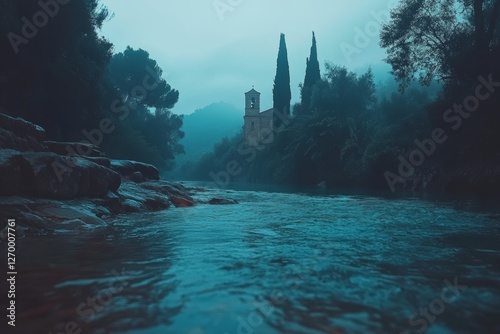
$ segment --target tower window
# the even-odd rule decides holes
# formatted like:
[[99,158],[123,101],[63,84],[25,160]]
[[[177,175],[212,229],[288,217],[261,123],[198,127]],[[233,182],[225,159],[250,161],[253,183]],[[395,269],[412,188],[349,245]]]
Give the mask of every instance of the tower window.
[[252,97],[251,100],[250,108],[253,109],[255,108],[255,98]]
[[255,126],[254,122],[251,122],[251,130],[254,130]]

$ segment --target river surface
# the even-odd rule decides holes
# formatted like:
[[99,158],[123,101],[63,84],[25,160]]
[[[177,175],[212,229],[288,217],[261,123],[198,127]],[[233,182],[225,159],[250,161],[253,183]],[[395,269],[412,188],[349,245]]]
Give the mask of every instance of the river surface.
[[107,333],[150,334],[180,333],[185,334],[329,333],[500,333],[500,206],[473,200],[453,199],[390,198],[367,195],[293,191],[263,187],[256,189],[211,190],[199,196],[234,198],[241,204],[222,206],[200,205],[196,207],[122,217],[107,227],[93,231],[18,240],[17,261],[18,276],[17,287],[18,316],[16,330],[7,329],[7,333],[98,334]]

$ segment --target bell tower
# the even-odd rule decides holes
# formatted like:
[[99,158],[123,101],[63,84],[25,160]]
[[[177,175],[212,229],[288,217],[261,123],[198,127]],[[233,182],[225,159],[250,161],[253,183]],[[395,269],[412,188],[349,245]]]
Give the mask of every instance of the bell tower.
[[260,129],[261,125],[260,118],[260,97],[261,93],[257,92],[252,86],[252,89],[245,93],[245,105],[244,128],[244,133],[246,142],[252,145],[256,145],[259,139]]
[[261,93],[257,92],[252,86],[252,89],[246,93],[245,94],[245,115],[258,115],[260,112],[260,97]]

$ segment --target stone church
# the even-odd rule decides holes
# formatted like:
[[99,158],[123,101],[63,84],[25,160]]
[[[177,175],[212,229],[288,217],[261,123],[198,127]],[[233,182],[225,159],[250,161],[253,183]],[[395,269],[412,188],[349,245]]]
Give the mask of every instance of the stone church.
[[251,90],[245,93],[245,104],[244,127],[244,133],[247,144],[256,145],[269,142],[270,137],[272,141],[273,125],[273,116],[274,110],[273,108],[260,112],[260,96],[261,94],[253,88]]

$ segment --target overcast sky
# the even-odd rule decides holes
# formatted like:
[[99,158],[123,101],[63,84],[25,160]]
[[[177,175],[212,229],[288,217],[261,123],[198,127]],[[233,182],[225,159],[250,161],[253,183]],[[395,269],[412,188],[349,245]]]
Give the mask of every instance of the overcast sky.
[[[243,109],[244,93],[254,86],[262,95],[262,109],[272,108],[272,87],[275,74],[280,32],[285,33],[290,67],[292,95],[292,103],[300,99],[298,84],[304,80],[306,58],[309,54],[313,29],[316,34],[319,60],[323,71],[325,60],[345,66],[354,71],[366,70],[371,64],[376,73],[387,69],[382,61],[386,54],[378,46],[378,32],[380,20],[386,20],[385,14],[395,0],[217,0],[145,0],[140,3],[120,0],[102,0],[114,17],[105,24],[101,33],[115,45],[115,52],[122,52],[128,45],[148,51],[153,59],[157,60],[164,73],[163,77],[176,89],[180,91],[180,99],[173,112],[181,114],[189,114],[214,102],[225,101]],[[360,31],[369,31],[367,35],[361,35]]]

